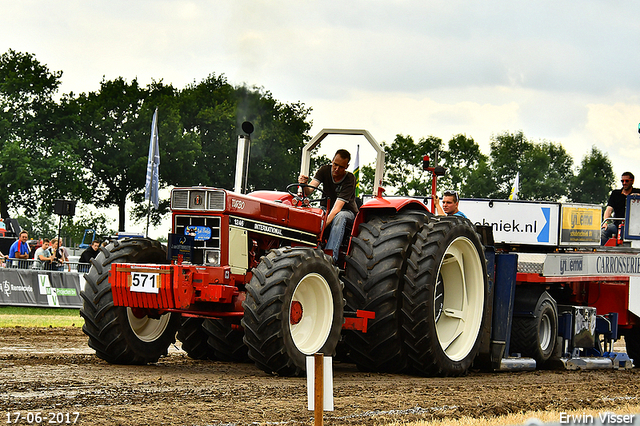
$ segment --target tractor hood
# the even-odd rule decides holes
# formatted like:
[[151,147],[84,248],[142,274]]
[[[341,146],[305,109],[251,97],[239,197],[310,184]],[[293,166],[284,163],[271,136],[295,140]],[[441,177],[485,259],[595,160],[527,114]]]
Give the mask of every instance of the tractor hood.
[[174,188],[171,192],[171,209],[173,213],[207,213],[226,214],[311,233],[319,236],[323,227],[323,212],[320,208],[299,207],[293,206],[293,196],[287,192],[265,191],[258,191],[245,195],[221,189],[209,187],[191,187],[187,188]]

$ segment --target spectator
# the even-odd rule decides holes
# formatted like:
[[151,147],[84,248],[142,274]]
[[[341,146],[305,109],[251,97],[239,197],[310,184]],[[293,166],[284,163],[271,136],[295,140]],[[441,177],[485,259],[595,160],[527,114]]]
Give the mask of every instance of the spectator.
[[64,246],[61,238],[58,238],[59,244],[59,250],[63,251],[65,262],[68,262],[69,260],[69,253],[66,247]]
[[459,204],[459,197],[458,193],[454,190],[446,190],[443,194],[442,203],[442,207],[440,204],[440,200],[436,193],[434,196],[434,200],[438,215],[455,215],[467,218],[465,214],[459,210],[458,206]]
[[620,221],[613,221],[613,223],[608,223],[607,219],[614,217],[624,219],[626,212],[626,202],[627,196],[633,193],[640,193],[640,190],[633,188],[634,176],[631,172],[626,172],[621,175],[622,188],[613,190],[610,195],[603,217],[603,221],[601,233],[601,245],[604,245],[609,239],[617,234]]
[[4,223],[4,219],[0,218],[0,229],[6,229],[6,224]]
[[55,238],[51,241],[51,245],[55,259],[52,263],[52,270],[62,271],[64,263],[69,261],[65,256],[64,248],[59,245],[61,239]]
[[33,269],[51,269],[51,263],[55,260],[55,256],[53,254],[50,249],[50,243],[49,239],[45,238],[43,240],[42,246],[37,249],[34,256],[34,260]]
[[82,265],[79,265],[82,272],[88,272],[89,268],[89,265],[84,265],[85,264],[90,264],[91,259],[95,258],[100,251],[100,242],[97,240],[93,240],[91,244],[81,255],[79,261]]
[[29,255],[29,259],[34,259],[36,250],[42,246],[42,241],[40,240],[28,240],[29,250],[30,248]]
[[[10,259],[29,259],[29,246],[27,242],[28,238],[28,232],[24,230],[20,232],[18,240],[13,243],[10,248],[9,255]],[[22,267],[27,266],[22,262],[18,262],[18,267]]]

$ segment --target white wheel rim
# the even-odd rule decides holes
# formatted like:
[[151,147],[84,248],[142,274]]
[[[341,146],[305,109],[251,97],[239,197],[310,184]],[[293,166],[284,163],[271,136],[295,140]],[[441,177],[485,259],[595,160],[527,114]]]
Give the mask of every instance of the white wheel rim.
[[[434,292],[434,318],[436,318],[436,330],[440,346],[448,357],[455,362],[463,359],[470,353],[479,337],[479,332],[482,321],[485,293],[483,267],[474,245],[467,237],[458,237],[448,246],[439,269],[438,278],[442,282],[436,285],[436,290],[441,289],[441,295],[439,291]],[[438,306],[442,306],[442,310],[438,311]]]
[[541,318],[541,321],[539,329],[539,337],[541,350],[544,352],[547,351],[551,343],[552,338],[551,337],[552,333],[551,332],[551,321],[548,315],[544,314]]
[[306,355],[310,355],[319,351],[326,342],[331,330],[333,319],[334,309],[332,296],[330,288],[325,278],[316,273],[311,273],[302,278],[295,289],[289,308],[290,313],[294,304],[299,303],[302,309],[302,317],[295,323],[289,318],[290,333],[294,344],[299,351]]
[[158,339],[164,332],[167,328],[171,317],[171,313],[164,314],[158,319],[154,319],[147,316],[140,318],[136,317],[131,309],[132,308],[127,308],[127,317],[132,331],[141,341],[148,342],[152,342]]

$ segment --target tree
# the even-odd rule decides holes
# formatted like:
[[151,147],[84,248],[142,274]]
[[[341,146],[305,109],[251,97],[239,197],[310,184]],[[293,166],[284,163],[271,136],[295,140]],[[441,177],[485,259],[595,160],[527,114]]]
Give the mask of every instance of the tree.
[[393,142],[388,146],[384,141],[381,146],[386,153],[385,177],[384,182],[391,188],[395,188],[395,195],[425,195],[431,189],[431,176],[422,169],[422,164],[424,155],[433,153],[440,150],[442,144],[442,140],[436,137],[432,136],[420,139],[416,144],[411,136],[405,136],[398,134]]
[[102,80],[100,91],[79,95],[78,102],[82,119],[80,126],[81,137],[84,143],[81,148],[85,167],[91,171],[93,191],[92,202],[98,207],[117,206],[119,211],[118,230],[125,231],[126,202],[130,194],[140,191],[144,188],[145,182],[151,120],[155,107],[146,102],[150,89],[140,87],[136,79],[128,83],[123,77],[110,81]]
[[375,166],[371,165],[365,165],[360,167],[360,194],[373,194],[374,183],[375,179]]
[[0,215],[8,217],[10,208],[14,211],[23,207],[28,215],[33,215],[39,208],[49,212],[53,211],[53,198],[86,198],[88,193],[80,160],[76,152],[77,140],[73,131],[77,114],[64,96],[58,105],[53,98],[59,88],[62,71],[52,72],[31,54],[9,51],[0,56]]
[[[81,243],[85,230],[89,229],[96,230],[96,239],[103,240],[115,234],[116,230],[112,227],[115,223],[114,219],[109,217],[106,213],[98,213],[94,211],[87,206],[83,206],[79,210],[78,214],[74,217],[72,222],[67,222],[62,228],[61,235],[69,239],[68,244],[73,245]],[[85,241],[85,243],[91,243],[91,241]],[[58,225],[56,223],[56,233]]]
[[572,176],[572,169],[573,161],[561,144],[545,141],[539,143],[531,142],[520,131],[512,134],[506,132],[493,137],[491,143],[491,164],[492,174],[496,184],[496,190],[488,197],[507,199],[510,193],[516,174],[520,173],[519,199],[560,201],[568,192],[568,185]]
[[284,190],[288,184],[296,182],[300,169],[301,156],[303,147],[310,139],[309,132],[312,124],[307,120],[311,110],[299,102],[287,104],[275,100],[270,92],[256,88],[250,89],[242,85],[236,89],[236,95],[238,99],[238,123],[245,121],[251,121],[255,128],[249,165],[248,183],[252,189]]
[[517,172],[521,169],[525,153],[533,147],[533,144],[527,140],[521,131],[512,134],[507,132],[497,135],[492,136],[490,144],[491,154],[490,152],[492,175],[495,180],[497,189],[494,193],[488,195],[491,198],[508,198],[510,190]]
[[229,189],[233,187],[237,135],[236,126],[236,100],[234,96],[234,90],[223,75],[217,77],[213,73],[199,83],[192,83],[179,92],[179,112],[183,131],[189,135],[195,145],[199,147],[193,158],[189,161],[195,173],[184,176],[177,176],[173,179],[168,180],[169,185],[182,185],[186,186],[203,185]]
[[484,158],[479,161],[479,162],[476,168],[470,172],[468,179],[461,184],[461,192],[465,198],[492,198],[498,191],[498,186],[495,179],[488,159]]
[[[170,186],[186,186],[197,185],[202,177],[195,162],[202,156],[202,147],[198,135],[193,132],[186,132],[184,128],[183,117],[180,109],[181,105],[180,93],[173,86],[154,81],[147,88],[148,92],[145,102],[149,109],[154,111],[158,107],[158,123],[159,145],[161,162],[159,188]],[[157,226],[169,212],[170,200],[160,200],[157,210],[144,200],[144,186],[129,196],[134,205],[130,217],[136,223],[146,223],[148,218],[151,225]],[[148,150],[151,133],[151,116],[146,128],[143,124],[145,142]]]
[[569,186],[573,175],[572,170],[573,160],[560,144],[545,142],[534,144],[523,155],[520,171],[520,198],[531,200],[561,201],[569,192]]
[[[463,134],[459,134],[452,137],[448,144],[448,149],[440,153],[443,160],[442,166],[446,167],[446,174],[439,179],[439,183],[447,188],[461,191],[463,184],[467,183],[471,175],[479,166],[482,160],[486,165],[487,157],[481,153],[479,145],[471,138]],[[464,192],[463,196],[467,197],[469,195]]]
[[308,119],[310,109],[299,103],[284,104],[274,99],[271,93],[260,88],[243,86],[234,87],[229,84],[224,76],[216,76],[212,74],[200,83],[190,85],[180,93],[180,109],[185,132],[191,133],[201,146],[201,155],[195,159],[195,166],[198,173],[197,177],[189,183],[183,181],[183,184],[204,184],[229,189],[233,189],[235,173],[238,135],[241,134],[241,124],[245,121],[251,122],[255,130],[251,137],[252,143],[249,162],[248,184],[251,189],[276,189],[283,190],[287,184],[297,181],[300,165],[301,151],[304,143],[310,139],[308,135],[311,125]]
[[594,146],[592,146],[591,152],[583,158],[580,166],[571,181],[569,195],[569,200],[580,203],[599,204],[603,205],[607,202],[610,191],[615,181],[615,176],[611,162],[606,153],[603,153]]

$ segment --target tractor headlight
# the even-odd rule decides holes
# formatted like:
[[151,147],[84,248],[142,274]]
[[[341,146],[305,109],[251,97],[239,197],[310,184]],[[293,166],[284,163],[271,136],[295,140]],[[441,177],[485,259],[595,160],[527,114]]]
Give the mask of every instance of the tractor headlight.
[[220,266],[220,251],[218,250],[208,250],[204,252],[204,263],[209,266]]

